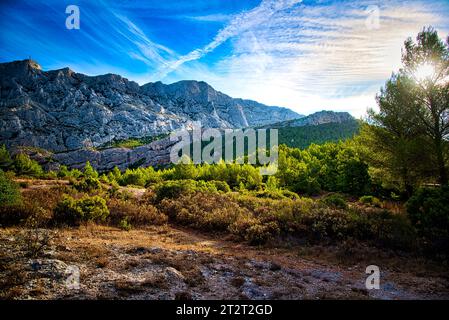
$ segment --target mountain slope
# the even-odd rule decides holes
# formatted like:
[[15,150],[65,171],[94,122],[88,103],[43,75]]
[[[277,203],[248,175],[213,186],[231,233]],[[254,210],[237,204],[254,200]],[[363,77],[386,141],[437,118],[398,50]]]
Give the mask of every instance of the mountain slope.
[[105,145],[113,141],[163,134],[188,125],[191,121],[201,121],[204,127],[235,128],[263,125],[302,117],[289,109],[265,106],[254,101],[235,99],[215,90],[205,82],[183,81],[169,85],[165,85],[159,82],[141,86],[118,75],[112,74],[89,76],[75,72],[67,68],[44,72],[37,63],[31,60],[0,63],[0,142],[10,146],[21,145],[39,147],[58,152]]
[[334,124],[342,123],[356,120],[349,113],[345,112],[341,112],[327,111],[323,110],[300,118],[283,121],[277,123],[273,123],[262,126],[265,128],[280,128],[291,127],[312,126],[330,123],[336,123]]
[[287,146],[299,148],[303,149],[308,147],[311,143],[320,144],[328,142],[336,142],[340,140],[345,140],[353,137],[359,130],[359,123],[354,119],[350,120],[337,123],[333,122],[314,125],[310,125],[295,127],[288,127],[278,128],[278,139],[279,144],[286,144]]
[[267,128],[278,129],[278,139],[279,144],[285,144],[291,147],[304,148],[308,147],[311,143],[320,144],[327,142],[336,142],[340,140],[345,140],[354,136],[359,131],[359,122],[347,112],[320,111],[304,117],[296,119],[265,125],[261,128]]

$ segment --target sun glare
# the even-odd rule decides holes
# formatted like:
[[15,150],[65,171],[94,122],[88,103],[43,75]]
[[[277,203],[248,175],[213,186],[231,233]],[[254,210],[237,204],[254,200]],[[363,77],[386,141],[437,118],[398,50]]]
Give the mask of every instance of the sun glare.
[[420,82],[431,78],[435,75],[435,68],[432,64],[428,63],[424,63],[426,64],[422,64],[417,67],[414,73],[415,78]]

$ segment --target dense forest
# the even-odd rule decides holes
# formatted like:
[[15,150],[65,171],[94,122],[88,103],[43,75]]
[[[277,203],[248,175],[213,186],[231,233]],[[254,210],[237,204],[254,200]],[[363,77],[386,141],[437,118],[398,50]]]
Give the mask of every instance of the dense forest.
[[287,145],[287,146],[301,149],[306,148],[313,143],[318,144],[322,144],[326,142],[337,142],[341,140],[345,140],[351,138],[358,133],[360,126],[359,121],[354,120],[338,123],[327,123],[323,124],[294,127],[290,127],[278,128],[279,139],[279,143]]

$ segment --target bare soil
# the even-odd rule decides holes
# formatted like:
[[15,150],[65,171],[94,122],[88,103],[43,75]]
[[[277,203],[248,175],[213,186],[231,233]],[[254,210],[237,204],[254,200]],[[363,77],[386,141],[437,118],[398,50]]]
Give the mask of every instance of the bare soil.
[[[47,230],[32,230],[32,232],[51,236],[47,246],[34,257],[29,255],[30,238],[25,228],[0,228],[0,298],[7,299],[449,299],[449,282],[447,266],[394,252],[387,252],[352,243],[348,243],[333,247],[313,246],[302,244],[278,244],[271,247],[253,247],[227,239],[220,235],[203,234],[190,230],[170,226],[152,227],[127,231],[105,226],[89,225],[78,228]],[[380,289],[366,290],[365,283],[367,276],[365,270],[368,265],[378,265],[381,271]],[[79,269],[79,282],[77,275]]]

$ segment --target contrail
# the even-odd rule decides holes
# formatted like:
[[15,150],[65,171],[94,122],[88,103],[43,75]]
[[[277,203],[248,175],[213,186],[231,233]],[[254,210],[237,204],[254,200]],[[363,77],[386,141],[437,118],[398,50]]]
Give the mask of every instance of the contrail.
[[227,26],[220,30],[211,42],[205,46],[194,50],[174,61],[160,71],[157,78],[162,78],[183,64],[189,61],[197,60],[209,53],[230,38],[235,36],[253,27],[263,23],[270,19],[271,16],[277,12],[287,9],[303,1],[301,0],[263,0],[260,5],[249,11],[239,14],[232,19]]

